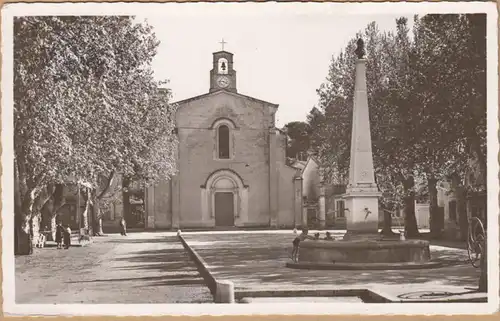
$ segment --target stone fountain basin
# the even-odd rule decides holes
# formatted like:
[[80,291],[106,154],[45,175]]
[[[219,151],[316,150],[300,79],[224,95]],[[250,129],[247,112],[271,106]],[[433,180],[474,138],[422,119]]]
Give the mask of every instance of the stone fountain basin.
[[288,263],[287,266],[294,268],[343,269],[406,269],[432,267],[438,266],[438,263],[430,261],[430,257],[429,242],[422,240],[355,240],[350,241],[308,240],[300,243],[299,258],[299,263]]

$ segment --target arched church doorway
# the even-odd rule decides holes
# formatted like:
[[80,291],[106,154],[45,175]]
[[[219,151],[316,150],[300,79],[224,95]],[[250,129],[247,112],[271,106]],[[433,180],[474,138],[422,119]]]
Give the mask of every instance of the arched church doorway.
[[212,221],[213,227],[231,227],[244,225],[247,219],[248,195],[248,187],[237,173],[230,169],[220,169],[210,174],[206,180],[205,184],[201,185],[202,209],[202,217]]

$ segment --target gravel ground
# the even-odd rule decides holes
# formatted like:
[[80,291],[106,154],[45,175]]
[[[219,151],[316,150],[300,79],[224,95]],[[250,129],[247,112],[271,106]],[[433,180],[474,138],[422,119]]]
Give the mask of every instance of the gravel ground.
[[127,303],[212,303],[212,296],[174,233],[132,233],[125,237],[115,234],[95,238],[93,244],[83,247],[74,247],[67,250],[59,250],[53,247],[36,250],[33,255],[16,257],[16,303],[48,303],[56,304],[79,303],[91,304],[100,303],[104,304]]

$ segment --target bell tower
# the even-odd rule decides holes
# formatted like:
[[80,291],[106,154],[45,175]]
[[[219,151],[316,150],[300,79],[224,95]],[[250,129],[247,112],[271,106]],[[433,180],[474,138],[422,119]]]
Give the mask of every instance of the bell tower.
[[237,92],[236,87],[236,72],[233,68],[233,54],[224,50],[224,44],[227,42],[222,41],[222,51],[220,51],[213,53],[213,68],[210,72],[210,92],[218,91],[223,89],[228,91]]

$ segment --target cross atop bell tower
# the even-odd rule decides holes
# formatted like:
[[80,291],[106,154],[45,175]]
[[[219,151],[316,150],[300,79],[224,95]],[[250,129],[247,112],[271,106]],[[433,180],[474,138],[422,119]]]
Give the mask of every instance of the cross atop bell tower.
[[221,50],[224,51],[224,45],[228,42],[225,42],[223,38],[222,38],[221,42],[218,43],[220,43],[222,47]]
[[236,87],[236,72],[233,68],[233,54],[224,50],[224,45],[228,43],[222,39],[220,43],[222,47],[222,51],[220,51],[213,53],[213,68],[210,72],[210,92],[221,90],[226,90],[234,92],[237,92]]

